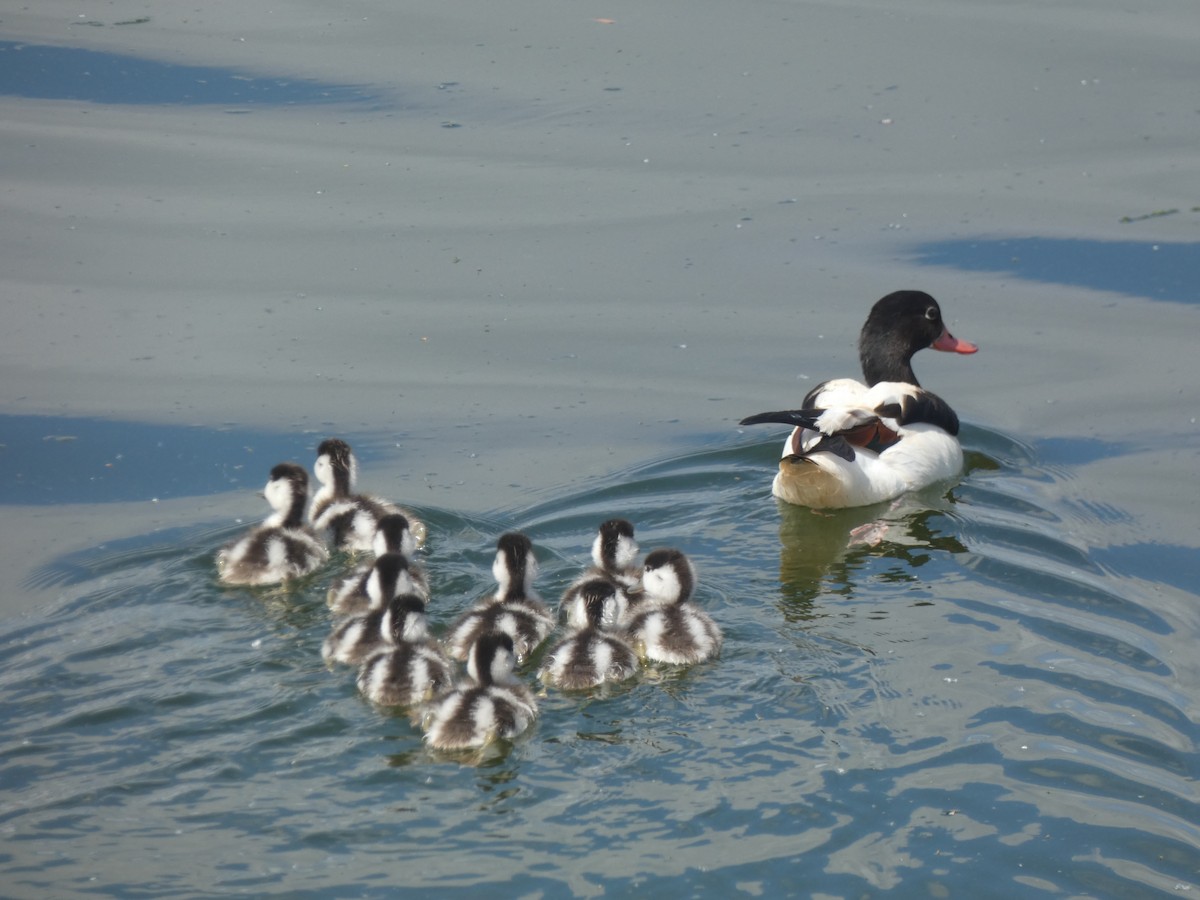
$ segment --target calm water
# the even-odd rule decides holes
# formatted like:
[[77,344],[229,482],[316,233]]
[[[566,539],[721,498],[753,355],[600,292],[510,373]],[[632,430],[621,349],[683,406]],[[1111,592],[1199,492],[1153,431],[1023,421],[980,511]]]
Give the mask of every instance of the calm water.
[[[594,524],[616,513],[635,520],[642,549],[675,544],[693,556],[700,573],[699,602],[723,625],[728,640],[720,660],[690,669],[658,671],[596,696],[545,695],[540,720],[528,735],[468,764],[430,754],[405,717],[379,712],[358,697],[348,670],[327,671],[318,650],[331,623],[322,596],[338,565],[291,593],[221,589],[214,580],[212,552],[238,529],[190,528],[154,534],[62,558],[31,576],[56,601],[3,626],[0,674],[5,892],[14,896],[264,894],[389,897],[401,885],[431,894],[489,886],[513,895],[741,893],[857,897],[895,888],[903,896],[1143,896],[1192,890],[1200,864],[1197,735],[1191,695],[1197,598],[1117,559],[1099,560],[1076,535],[1117,512],[1050,500],[1073,466],[1063,455],[971,425],[964,432],[969,471],[961,484],[880,508],[825,514],[777,506],[766,493],[778,445],[774,435],[713,439],[716,446],[623,471],[534,506],[470,516],[427,507],[433,618],[443,625],[486,586],[495,535],[508,527],[526,529],[538,547],[541,592],[552,598],[583,565]],[[854,543],[850,531],[870,524],[876,542]],[[247,490],[247,515],[260,512]]]
[[[0,384],[0,894],[13,897],[442,896],[490,887],[505,895],[1064,897],[1190,896],[1200,889],[1197,538],[1196,317],[1196,14],[1186,3],[1091,0],[1085,21],[1063,5],[805,0],[611,2],[601,10],[542,0],[424,4],[159,0],[151,12],[30,3],[5,13],[0,44]],[[496,535],[520,527],[538,546],[542,595],[553,599],[584,563],[596,523],[619,514],[635,521],[643,551],[674,544],[692,555],[700,573],[699,601],[726,631],[721,659],[687,670],[660,670],[597,696],[546,695],[532,732],[473,761],[432,756],[406,719],[364,704],[348,671],[325,669],[318,650],[331,624],[322,598],[339,562],[292,593],[221,589],[214,579],[214,550],[265,511],[257,492],[273,462],[310,457],[327,433],[350,438],[363,461],[363,487],[413,505],[428,521],[434,624],[443,625],[486,588]],[[782,434],[732,425],[748,412],[782,407],[822,378],[855,373],[853,339],[872,300],[901,286],[930,289],[977,357],[922,354],[916,369],[962,416],[968,468],[961,482],[883,507],[825,515],[779,506],[768,495]]]

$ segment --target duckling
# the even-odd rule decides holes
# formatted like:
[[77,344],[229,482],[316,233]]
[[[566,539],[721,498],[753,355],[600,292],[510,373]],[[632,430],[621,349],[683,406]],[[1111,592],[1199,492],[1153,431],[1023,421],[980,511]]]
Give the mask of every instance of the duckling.
[[352,551],[371,550],[379,520],[389,514],[402,512],[408,519],[411,532],[418,545],[423,544],[426,533],[425,525],[392,503],[366,495],[354,493],[358,471],[358,463],[349,444],[340,439],[330,438],[322,442],[318,448],[314,472],[322,486],[314,496],[309,511],[309,521],[318,532],[328,532],[335,547]]
[[453,679],[452,664],[438,644],[430,638],[418,641],[401,641],[396,647],[375,652],[363,662],[357,677],[358,689],[373,703],[383,706],[402,706],[416,709],[451,688]]
[[322,657],[327,663],[338,662],[353,665],[360,664],[371,652],[397,645],[401,640],[417,641],[426,637],[428,633],[424,599],[413,593],[400,591],[406,564],[404,558],[397,554],[386,554],[377,560],[368,578],[367,590],[372,607],[367,614],[345,618],[336,624],[322,646]]
[[[626,592],[607,578],[594,578],[582,582],[571,592],[564,609],[567,627],[572,630],[579,630],[595,626],[614,632],[628,618],[630,601]],[[598,622],[593,619],[593,608],[597,603],[601,617]]]
[[599,526],[597,535],[592,545],[593,573],[608,578],[625,589],[634,588],[639,582],[639,573],[634,563],[639,549],[634,537],[634,526],[628,520],[617,518],[605,521]]
[[639,547],[634,540],[634,527],[628,520],[616,518],[605,521],[599,527],[591,549],[592,565],[569,585],[560,599],[559,611],[567,610],[577,602],[580,590],[585,583],[598,578],[608,580],[627,594],[639,589],[639,572],[634,563]]
[[468,679],[434,701],[425,717],[426,741],[431,747],[441,750],[457,750],[483,747],[495,740],[509,740],[525,731],[536,717],[537,707],[532,691],[512,674],[516,659],[513,639],[507,634],[492,632],[480,637],[472,648],[468,662]]
[[719,653],[723,638],[720,629],[710,617],[690,602],[695,583],[695,570],[685,555],[676,549],[655,550],[646,557],[642,581],[644,592],[643,601],[631,611],[625,634],[641,658],[671,664],[694,664]]
[[264,585],[278,583],[310,574],[327,561],[328,551],[315,534],[303,524],[303,510],[307,495],[308,478],[304,468],[292,463],[281,463],[273,468],[263,494],[274,511],[263,523],[219,550],[217,556],[218,577],[224,583],[234,585]]
[[578,630],[554,647],[538,673],[540,680],[546,685],[556,685],[565,690],[587,689],[609,681],[614,682],[623,681],[635,674],[638,664],[636,653],[622,638],[605,630],[615,627],[627,604],[625,597],[615,585],[603,579],[594,579],[585,583],[579,594],[583,623],[578,624],[578,615],[573,615],[569,623]]
[[[400,513],[385,515],[378,524],[372,548],[378,558],[385,554],[397,554],[405,559],[405,575],[409,583],[399,585],[398,591],[415,593],[428,602],[429,590],[425,573],[410,560],[416,549],[416,542],[412,536],[407,518]],[[363,564],[328,590],[327,602],[335,615],[360,615],[370,610],[371,602],[367,588],[370,575],[373,569],[373,564]]]
[[533,590],[532,583],[537,571],[537,564],[529,537],[512,531],[501,535],[497,542],[497,552],[493,565],[493,573],[498,585],[496,592],[480,600],[454,623],[446,633],[444,642],[451,657],[460,660],[467,659],[471,648],[482,635],[495,630],[505,633],[513,640],[518,661],[522,660],[544,640],[554,628],[555,619]]

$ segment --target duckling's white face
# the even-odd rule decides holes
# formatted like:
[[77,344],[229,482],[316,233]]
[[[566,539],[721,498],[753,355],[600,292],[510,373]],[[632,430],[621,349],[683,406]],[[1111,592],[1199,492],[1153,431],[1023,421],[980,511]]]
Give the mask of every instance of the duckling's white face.
[[314,474],[317,480],[323,485],[328,486],[333,483],[333,478],[332,463],[328,454],[322,454],[317,459],[314,465]]
[[645,593],[654,599],[664,602],[671,603],[682,599],[683,588],[679,573],[673,565],[665,565],[657,568],[645,570],[643,574],[643,588]]
[[269,480],[264,489],[263,495],[274,510],[282,512],[288,510],[293,500],[293,484],[287,477]]
[[[335,463],[330,454],[324,453],[318,456],[314,464],[314,474],[317,480],[325,487],[331,487],[335,485]],[[357,459],[352,453],[348,458],[346,484],[348,491],[353,491],[357,481]]]

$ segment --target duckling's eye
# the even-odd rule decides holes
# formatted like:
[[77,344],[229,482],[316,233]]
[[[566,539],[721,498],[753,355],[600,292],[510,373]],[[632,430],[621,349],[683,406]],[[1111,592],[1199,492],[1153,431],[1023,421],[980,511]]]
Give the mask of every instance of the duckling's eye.
[[927,308],[925,312],[925,316],[928,320],[932,321],[936,321],[939,317],[938,311],[936,307],[931,307]]

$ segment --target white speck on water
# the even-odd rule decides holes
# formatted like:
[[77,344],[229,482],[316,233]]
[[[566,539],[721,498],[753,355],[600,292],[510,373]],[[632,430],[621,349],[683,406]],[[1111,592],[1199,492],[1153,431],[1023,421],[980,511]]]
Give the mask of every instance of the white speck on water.
[[253,641],[251,645],[252,648],[257,649],[261,647],[263,642],[262,638],[258,638]]

